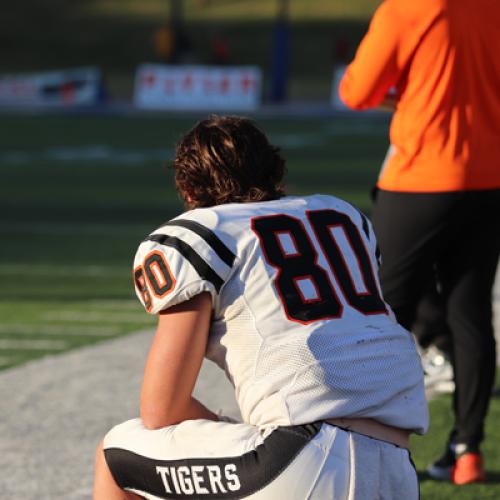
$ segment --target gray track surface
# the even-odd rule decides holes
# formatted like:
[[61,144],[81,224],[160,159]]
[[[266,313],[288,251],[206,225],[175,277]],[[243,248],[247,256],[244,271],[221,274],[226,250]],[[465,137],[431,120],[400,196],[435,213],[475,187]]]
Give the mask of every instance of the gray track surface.
[[[122,421],[137,416],[140,382],[144,363],[152,332],[145,331],[61,355],[44,358],[0,373],[0,399],[2,406],[0,413],[0,500],[85,500],[91,498],[94,451],[98,442],[109,428]],[[195,394],[213,410],[222,410],[225,414],[235,417],[239,415],[230,384],[219,369],[209,361],[203,365]],[[495,325],[497,340],[500,336],[500,279],[497,279],[494,294],[496,316]]]
[[[99,441],[113,425],[138,415],[139,390],[143,367],[152,332],[145,331],[61,355],[49,357],[0,373],[0,399],[2,406],[0,413],[0,500],[86,500],[91,498],[92,478],[95,449]],[[219,368],[206,361],[194,393],[213,410],[222,410],[225,415],[238,417],[239,413],[230,385]]]

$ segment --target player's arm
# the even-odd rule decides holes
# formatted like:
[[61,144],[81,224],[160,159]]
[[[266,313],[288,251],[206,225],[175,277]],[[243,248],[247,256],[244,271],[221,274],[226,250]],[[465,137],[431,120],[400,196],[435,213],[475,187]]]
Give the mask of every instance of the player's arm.
[[404,33],[403,23],[392,7],[384,3],[379,7],[373,18],[368,31],[361,43],[354,59],[348,67],[346,72],[340,83],[339,92],[340,97],[347,106],[356,109],[364,109],[376,107],[382,104],[395,104],[388,102],[384,103],[389,90],[399,80],[403,63],[401,46]]
[[204,292],[187,301],[172,307],[160,313],[156,333],[147,358],[141,394],[140,412],[144,425],[150,430],[192,419],[206,419],[217,420],[217,416],[191,396],[203,359],[207,343],[212,307],[211,294]]

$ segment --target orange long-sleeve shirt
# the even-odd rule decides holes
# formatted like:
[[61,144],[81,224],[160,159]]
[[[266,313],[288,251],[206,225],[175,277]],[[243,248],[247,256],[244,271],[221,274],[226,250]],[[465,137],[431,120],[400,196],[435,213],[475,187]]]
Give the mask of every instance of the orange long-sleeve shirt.
[[390,136],[394,151],[385,164],[378,183],[379,188],[393,191],[430,192],[473,190],[500,188],[500,0],[385,0],[377,10],[352,62],[340,84],[339,95],[348,107],[363,109],[379,106],[391,87],[396,86],[399,99],[391,125]]

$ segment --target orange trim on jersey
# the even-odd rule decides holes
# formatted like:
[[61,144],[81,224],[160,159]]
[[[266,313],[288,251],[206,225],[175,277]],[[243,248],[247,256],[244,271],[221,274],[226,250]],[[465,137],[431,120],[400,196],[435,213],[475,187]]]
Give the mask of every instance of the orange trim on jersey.
[[[172,273],[171,269],[162,252],[157,250],[153,250],[144,258],[143,263],[144,273],[150,289],[155,297],[162,298],[172,292],[176,284],[176,280]],[[157,262],[151,263],[155,265],[155,269],[160,272],[162,283],[157,281],[158,275],[154,270],[151,265],[148,266],[159,288],[168,287],[164,292],[156,291],[155,284],[151,280],[151,278],[147,271],[146,262],[154,255],[159,256],[163,265],[164,265],[168,275],[165,275],[160,263]]]
[[[150,293],[147,287],[143,266],[140,265],[133,269],[133,279],[134,285],[137,290],[142,298],[143,303],[145,308],[147,312],[150,312],[152,308],[152,302]],[[140,275],[136,274],[140,271]]]

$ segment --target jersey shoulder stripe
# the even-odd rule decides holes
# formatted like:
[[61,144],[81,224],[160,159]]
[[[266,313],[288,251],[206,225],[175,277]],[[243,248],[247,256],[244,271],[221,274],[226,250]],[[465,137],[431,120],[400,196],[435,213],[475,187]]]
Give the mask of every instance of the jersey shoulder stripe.
[[[357,207],[343,200],[341,200],[344,204],[355,210],[360,217],[361,221],[361,226],[363,231],[366,236],[368,243],[371,245],[373,253],[374,253],[377,265],[380,266],[382,259],[381,254],[375,235],[372,224],[367,216]],[[358,225],[357,221],[355,225]]]
[[359,210],[358,211],[362,220],[362,227],[368,239],[370,239],[370,235],[369,226],[368,220],[365,214]]
[[173,248],[179,252],[185,259],[189,261],[201,278],[212,283],[218,293],[224,282],[224,281],[205,261],[189,244],[176,237],[163,234],[153,234],[148,236],[145,241],[152,241],[165,246]]
[[174,219],[162,225],[159,229],[168,226],[178,226],[186,228],[195,233],[203,239],[209,244],[222,261],[232,268],[235,259],[235,255],[216,235],[216,234],[201,224],[195,221],[186,219]]
[[[360,216],[362,229],[366,236],[368,240],[371,240],[370,229],[370,224],[367,216],[357,207],[349,203],[344,201],[343,203],[352,209]],[[358,225],[357,221],[355,225]],[[353,218],[350,214],[351,219]]]

